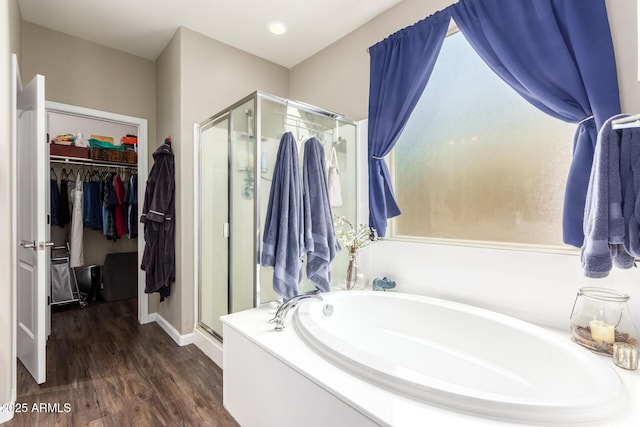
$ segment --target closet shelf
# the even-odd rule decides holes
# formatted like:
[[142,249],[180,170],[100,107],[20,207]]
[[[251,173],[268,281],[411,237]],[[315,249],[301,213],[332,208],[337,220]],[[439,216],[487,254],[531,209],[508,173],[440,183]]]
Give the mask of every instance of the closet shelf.
[[137,169],[137,165],[130,163],[125,163],[106,161],[78,158],[73,158],[62,156],[50,155],[50,163],[63,164],[70,164],[91,166],[106,167],[119,167],[124,168]]

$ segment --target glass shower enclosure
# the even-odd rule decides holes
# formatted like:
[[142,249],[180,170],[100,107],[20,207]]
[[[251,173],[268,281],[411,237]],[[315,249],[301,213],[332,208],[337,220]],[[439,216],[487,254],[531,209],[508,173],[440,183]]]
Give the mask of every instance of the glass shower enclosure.
[[[334,216],[343,216],[355,225],[357,193],[357,133],[355,124],[339,115],[310,105],[260,92],[255,92],[196,126],[196,173],[198,177],[196,191],[198,278],[198,320],[200,327],[218,339],[222,339],[222,326],[219,316],[247,309],[280,298],[272,289],[272,269],[259,266],[262,235],[275,160],[281,135],[288,130],[297,140],[301,165],[304,141],[314,136],[323,144],[326,164],[338,165],[339,171],[339,185],[343,200],[332,207]],[[344,283],[349,255],[342,249],[331,266],[333,286]],[[313,290],[314,286],[305,278],[300,288],[301,292]]]

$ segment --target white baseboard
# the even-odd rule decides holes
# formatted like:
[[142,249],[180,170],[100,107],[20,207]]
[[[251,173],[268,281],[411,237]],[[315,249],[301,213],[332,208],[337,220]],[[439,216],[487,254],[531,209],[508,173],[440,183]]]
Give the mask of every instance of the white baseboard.
[[215,363],[222,369],[223,357],[223,350],[222,343],[204,331],[197,327],[193,331],[194,339],[194,344]]
[[194,342],[194,333],[185,334],[181,334],[165,319],[161,315],[157,313],[153,313],[148,316],[155,316],[155,320],[159,325],[179,346],[183,346],[191,344]]

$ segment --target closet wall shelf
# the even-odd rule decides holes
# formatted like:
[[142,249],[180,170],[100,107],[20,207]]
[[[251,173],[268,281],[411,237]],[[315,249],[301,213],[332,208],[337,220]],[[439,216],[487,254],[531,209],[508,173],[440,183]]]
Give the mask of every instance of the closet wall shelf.
[[125,163],[106,161],[78,158],[73,158],[62,156],[50,155],[50,163],[63,164],[70,164],[91,166],[108,167],[117,167],[124,168],[137,169],[137,165],[130,163]]

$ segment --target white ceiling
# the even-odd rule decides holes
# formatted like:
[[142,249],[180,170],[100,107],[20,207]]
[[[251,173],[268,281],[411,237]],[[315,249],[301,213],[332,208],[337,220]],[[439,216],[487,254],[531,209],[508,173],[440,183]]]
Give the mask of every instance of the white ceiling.
[[[152,60],[158,57],[179,26],[183,26],[229,45],[289,68],[301,62],[344,36],[402,0],[160,0],[18,0],[23,20]],[[281,37],[269,33],[265,26],[272,20],[284,21],[288,26],[289,32]]]

